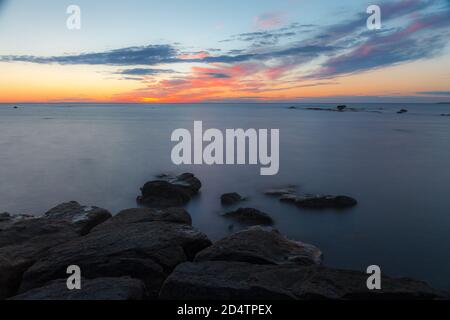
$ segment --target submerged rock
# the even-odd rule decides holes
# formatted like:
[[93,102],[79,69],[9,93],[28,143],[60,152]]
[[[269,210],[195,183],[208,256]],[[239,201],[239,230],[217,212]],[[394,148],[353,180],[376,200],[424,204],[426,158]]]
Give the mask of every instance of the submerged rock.
[[296,192],[296,188],[292,186],[284,188],[276,188],[267,190],[263,193],[266,195],[273,196],[281,196],[293,194]]
[[168,178],[165,180],[159,180],[147,182],[141,189],[141,196],[138,196],[137,201],[141,204],[153,208],[165,208],[181,206],[185,205],[200,190],[202,185],[199,179],[197,179],[192,173],[186,173],[174,178]]
[[239,208],[238,210],[230,212],[224,214],[225,217],[234,219],[244,224],[251,225],[271,225],[274,223],[272,218],[268,214],[253,208]]
[[396,113],[400,114],[406,113],[409,111],[406,109],[402,109]]
[[332,196],[326,195],[328,196],[315,196],[311,197],[299,198],[295,201],[296,205],[303,208],[320,209],[334,208],[339,209],[352,207],[357,205],[357,201],[351,197],[345,196]]
[[242,198],[238,193],[226,193],[221,196],[221,201],[222,205],[232,205],[244,200],[243,196]]
[[448,297],[447,293],[431,288],[425,283],[410,279],[394,279],[382,276],[382,290],[371,291],[366,288],[367,274],[361,272],[341,270],[317,266],[279,265],[262,265],[239,262],[206,261],[195,263],[184,263],[178,266],[165,282],[160,294],[160,298],[178,300],[276,300],[301,299],[305,300],[318,299],[339,299],[343,300],[366,299],[432,299]]
[[223,261],[246,262],[256,264],[289,264],[304,265],[321,264],[322,260],[322,252],[316,247],[312,245],[287,239],[276,230],[269,228],[253,227],[229,236],[215,243],[211,246],[198,253],[195,258],[195,262],[210,261]]
[[73,264],[80,266],[83,276],[90,280],[101,277],[116,277],[129,276],[143,281],[146,286],[147,294],[151,299],[156,297],[164,280],[178,264],[193,259],[198,252],[211,244],[206,235],[193,229],[190,223],[184,223],[190,219],[183,218],[184,213],[177,210],[127,210],[94,229],[87,235],[53,247],[46,254],[42,256],[24,274],[19,292],[25,292],[31,289],[41,287],[53,280],[66,277],[66,267]]
[[67,290],[66,279],[53,281],[43,287],[34,289],[10,299],[11,300],[98,300],[143,300],[145,297],[145,286],[142,281],[128,277],[122,277],[120,278],[97,278],[92,280],[88,279],[82,279],[82,286],[80,290]]

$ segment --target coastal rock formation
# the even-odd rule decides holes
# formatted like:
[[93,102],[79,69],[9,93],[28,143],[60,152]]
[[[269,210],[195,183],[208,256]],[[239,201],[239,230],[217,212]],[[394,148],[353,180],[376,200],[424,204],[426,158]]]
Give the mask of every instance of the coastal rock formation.
[[410,279],[395,279],[382,277],[382,290],[372,291],[368,290],[366,284],[367,274],[361,272],[340,270],[318,266],[276,265],[261,265],[242,262],[207,261],[195,263],[184,263],[178,266],[165,282],[161,290],[160,299],[205,300],[217,300],[221,299],[244,300],[277,300],[300,299],[304,300],[319,299],[389,299],[431,299],[449,297],[446,293],[434,289],[422,282]]
[[50,220],[66,221],[69,223],[73,224],[78,233],[82,235],[88,234],[90,230],[97,225],[107,220],[113,216],[106,210],[98,207],[82,206],[78,202],[72,201],[73,202],[64,203],[57,206],[45,213],[44,217]]
[[224,213],[224,217],[230,218],[238,221],[244,224],[251,225],[273,225],[273,220],[268,214],[253,208],[240,208],[235,211]]
[[290,240],[281,235],[277,230],[271,228],[253,227],[229,236],[215,243],[211,246],[198,253],[195,258],[194,262],[211,261],[223,261],[246,262],[256,264],[275,264],[280,265],[285,264],[308,265],[320,265],[322,261],[322,252],[316,247],[312,245]]
[[145,299],[145,286],[142,281],[128,277],[123,277],[119,278],[97,278],[92,280],[86,279],[82,279],[82,288],[79,290],[67,290],[66,280],[56,280],[43,287],[34,289],[10,299],[11,300],[141,300]]
[[403,114],[408,112],[408,110],[406,109],[402,109],[396,113],[401,114]]
[[221,196],[221,201],[222,205],[226,205],[226,206],[235,204],[245,199],[238,194],[239,193],[226,193]]
[[343,111],[348,107],[345,105],[339,105],[338,107],[337,105],[337,110],[339,111]]
[[44,253],[50,248],[58,244],[80,236],[72,225],[66,222],[56,221],[50,222],[43,219],[33,219],[16,222],[10,227],[0,232],[0,299],[3,299],[16,293],[21,281],[22,275],[28,267],[32,265],[36,259]]
[[46,285],[50,281],[66,277],[66,267],[73,264],[80,266],[83,276],[90,280],[101,277],[116,277],[129,276],[133,278],[142,280],[146,286],[146,293],[151,299],[156,297],[164,280],[178,264],[192,259],[201,250],[212,244],[204,234],[193,229],[190,223],[190,218],[186,217],[184,212],[177,210],[167,211],[147,209],[147,211],[141,210],[127,210],[110,219],[107,223],[98,226],[87,235],[53,247],[44,255],[39,258],[24,274],[20,288],[20,293]]
[[197,179],[192,173],[186,173],[174,178],[167,177],[165,180],[158,180],[147,182],[141,189],[141,196],[137,196],[137,202],[151,208],[165,208],[181,206],[185,205],[200,190],[202,185],[199,179]]
[[[111,216],[106,210],[98,208],[92,210],[84,210],[88,207],[82,207],[75,203],[71,203],[72,210],[58,211],[64,208],[68,209],[67,204],[63,204],[51,210],[42,217],[37,218],[25,215],[21,215],[16,217],[9,215],[2,215],[4,220],[0,224],[1,228],[0,237],[0,299],[8,297],[16,293],[21,281],[22,275],[38,258],[45,254],[47,250],[57,245],[79,237],[92,228],[106,219]],[[82,212],[76,209],[84,208]]]

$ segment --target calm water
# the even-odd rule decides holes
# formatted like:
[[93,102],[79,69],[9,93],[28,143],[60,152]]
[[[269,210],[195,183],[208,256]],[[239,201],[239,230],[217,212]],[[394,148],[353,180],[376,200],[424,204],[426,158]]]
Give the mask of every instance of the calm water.
[[[303,110],[288,110],[288,105],[153,105],[149,106],[121,105],[26,105],[16,110],[10,105],[0,105],[0,211],[40,214],[60,202],[76,200],[84,204],[104,207],[114,212],[136,206],[135,199],[141,185],[161,172],[194,172],[203,182],[202,194],[188,205],[195,226],[216,240],[228,234],[229,221],[223,219],[219,198],[222,193],[235,191],[250,197],[245,206],[255,207],[271,214],[276,222],[276,227],[291,238],[315,244],[324,251],[325,263],[330,266],[363,270],[370,264],[379,264],[383,272],[395,276],[410,276],[425,280],[438,287],[450,289],[450,117],[440,117],[440,113],[450,113],[450,105],[394,105],[382,104],[352,105],[366,111],[341,113]],[[174,167],[170,159],[170,133],[177,128],[192,129],[194,120],[202,120],[206,128],[280,128],[280,174],[272,177],[260,177],[259,166],[200,166]],[[332,210],[318,212],[298,209],[261,194],[266,188],[296,184],[302,193],[347,194],[359,200],[357,208],[342,212]],[[404,107],[410,110],[409,114],[399,115],[395,112]]]

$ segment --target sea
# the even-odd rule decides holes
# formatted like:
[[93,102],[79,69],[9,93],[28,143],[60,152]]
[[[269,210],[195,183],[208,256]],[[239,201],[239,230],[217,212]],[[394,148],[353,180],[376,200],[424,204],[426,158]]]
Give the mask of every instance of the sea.
[[[347,104],[351,111],[337,112],[310,109],[336,108],[336,104],[154,104],[17,104],[0,104],[0,212],[40,215],[59,203],[75,200],[85,205],[103,207],[115,214],[124,209],[137,207],[136,199],[142,185],[160,173],[178,174],[192,171],[203,183],[202,191],[186,207],[193,219],[193,225],[216,241],[242,228],[221,215],[231,208],[221,207],[220,194],[236,191],[248,199],[238,206],[256,208],[271,215],[278,230],[289,238],[318,246],[324,252],[324,264],[333,267],[365,271],[369,265],[379,265],[383,274],[396,277],[411,277],[426,281],[435,287],[450,290],[450,118],[440,114],[450,114],[450,104]],[[171,139],[172,132],[180,127],[193,131],[193,121],[202,121],[204,129],[215,128],[223,130],[229,128],[280,129],[280,169],[276,176],[260,176],[260,165],[173,165],[171,159],[171,151],[175,144]],[[358,200],[358,206],[347,210],[313,210],[301,209],[264,194],[266,189],[295,186],[299,194],[348,195]],[[407,109],[408,113],[398,114],[400,109]]]

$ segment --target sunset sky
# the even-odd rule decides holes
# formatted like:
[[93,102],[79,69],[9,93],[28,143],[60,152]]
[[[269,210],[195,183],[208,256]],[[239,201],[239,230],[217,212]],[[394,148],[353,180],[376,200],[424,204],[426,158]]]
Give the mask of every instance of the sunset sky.
[[[160,103],[183,102],[236,102],[301,101],[427,102],[450,101],[450,0],[418,0],[384,1],[346,0],[342,1],[308,0],[191,0],[150,1],[146,0],[112,1],[64,0],[58,1],[0,0],[0,103],[41,102],[137,102]],[[379,31],[366,29],[367,7],[372,4],[380,5],[382,12],[382,27]],[[82,30],[67,30],[67,7],[73,4],[81,7]]]

